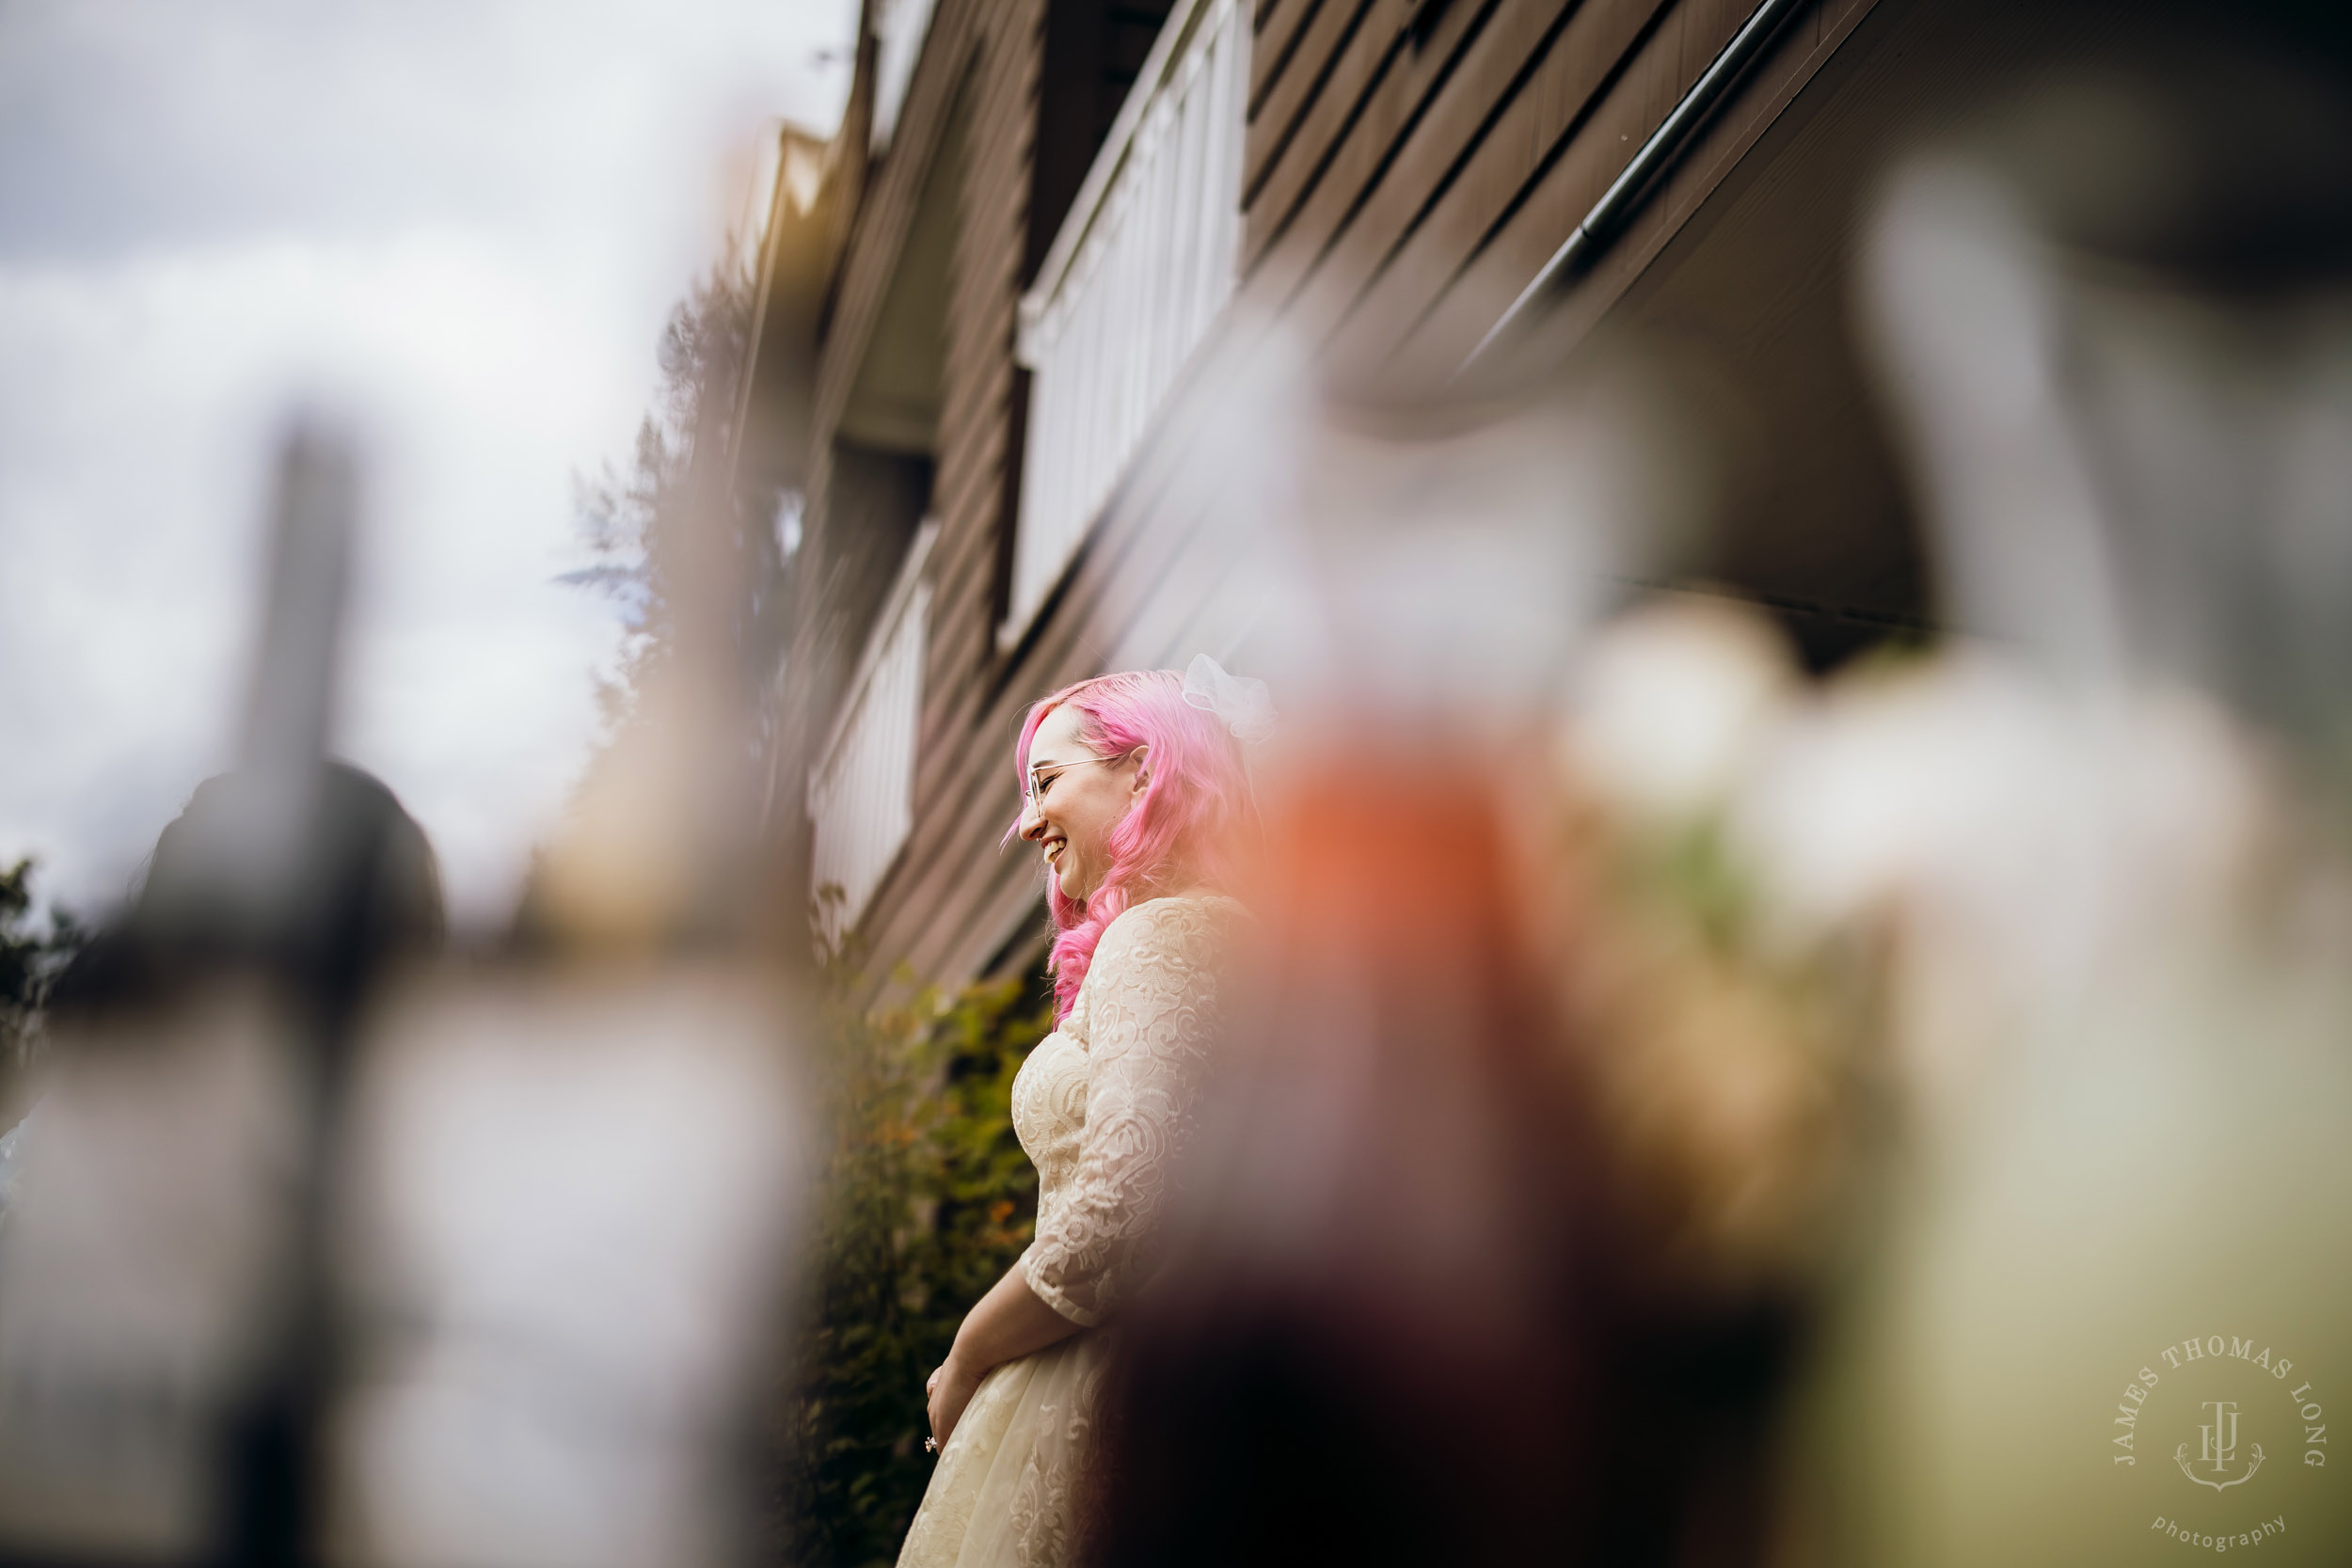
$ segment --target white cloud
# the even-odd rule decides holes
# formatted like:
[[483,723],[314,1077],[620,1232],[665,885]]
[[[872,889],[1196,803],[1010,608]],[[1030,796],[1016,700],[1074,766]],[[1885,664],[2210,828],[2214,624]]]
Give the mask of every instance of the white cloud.
[[115,896],[196,781],[224,763],[244,673],[270,449],[292,399],[323,392],[366,433],[369,519],[341,730],[342,751],[390,782],[434,835],[461,917],[496,919],[580,763],[593,732],[592,673],[615,642],[610,608],[548,581],[572,562],[571,474],[622,458],[654,385],[653,348],[665,309],[715,250],[765,114],[831,123],[845,73],[810,56],[849,38],[853,0],[765,3],[300,7],[266,0],[198,8],[141,2],[0,8],[0,858],[40,853],[49,888],[85,908]]

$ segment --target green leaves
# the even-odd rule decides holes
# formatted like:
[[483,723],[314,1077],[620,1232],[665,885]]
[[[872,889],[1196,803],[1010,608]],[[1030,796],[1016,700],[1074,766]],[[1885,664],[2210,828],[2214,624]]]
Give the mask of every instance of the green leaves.
[[17,1076],[27,1067],[39,1017],[50,983],[87,938],[87,932],[63,910],[52,903],[47,932],[37,931],[32,921],[34,860],[27,857],[0,872],[0,1131],[20,1108],[11,1104]]
[[945,1357],[962,1315],[1011,1264],[1031,1237],[1037,1177],[1012,1132],[1009,1095],[1022,1059],[1052,1025],[1042,987],[1009,981],[943,994],[926,987],[902,1004],[868,1012],[849,1003],[853,977],[836,967],[835,1001],[826,1010],[821,1049],[831,1143],[810,1256],[811,1293],[803,1306],[794,1380],[785,1398],[786,1464],[778,1520],[791,1561],[842,1568],[892,1563],[933,1465],[925,1452],[924,1379]]

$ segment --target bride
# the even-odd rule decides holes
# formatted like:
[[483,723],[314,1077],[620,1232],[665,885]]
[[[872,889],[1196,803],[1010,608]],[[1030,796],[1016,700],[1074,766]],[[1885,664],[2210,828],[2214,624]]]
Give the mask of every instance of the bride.
[[1205,1061],[1220,1027],[1219,958],[1241,910],[1231,896],[1233,839],[1256,828],[1238,737],[1257,738],[1271,722],[1262,682],[1233,680],[1203,656],[1184,677],[1164,671],[1105,674],[1057,692],[1029,710],[1018,744],[1025,804],[1014,832],[1042,849],[1056,938],[1051,954],[1058,1024],[1027,1056],[1010,1092],[1015,1132],[1041,1174],[1035,1242],[967,1316],[926,1391],[938,1465],[901,1550],[899,1568],[1066,1563],[1073,1560],[1096,1388],[1107,1358],[1106,1330],[1145,1275],[1171,1155],[1186,1135]]

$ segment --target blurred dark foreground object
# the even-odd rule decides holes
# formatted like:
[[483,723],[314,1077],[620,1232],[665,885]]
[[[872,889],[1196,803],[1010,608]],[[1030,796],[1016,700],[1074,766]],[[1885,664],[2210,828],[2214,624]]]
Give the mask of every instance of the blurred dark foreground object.
[[1844,1015],[1824,1006],[1817,1028],[1720,898],[1704,822],[1663,849],[1601,807],[1563,751],[1562,719],[1601,613],[1673,549],[1698,501],[1638,396],[1590,377],[1483,401],[1369,409],[1296,388],[1269,397],[1293,481],[1254,502],[1279,538],[1267,672],[1294,725],[1260,782],[1269,829],[1242,1002],[1171,1214],[1167,1264],[1121,1328],[1104,1402],[1087,1539],[1076,1560],[1121,1567],[1207,1562],[1740,1564],[1764,1560],[1776,1537],[1772,1439],[1792,1363],[1842,1227]]
[[1107,1462],[1118,1498],[1104,1525],[1102,1560],[1116,1564],[1509,1561],[1601,1525],[1607,1455],[1589,1419],[1610,1370],[1597,1353],[1611,1335],[1603,1233],[1581,1105],[1546,1053],[1545,1010],[1511,909],[1490,804],[1466,782],[1438,777],[1321,792],[1273,836],[1284,864],[1281,904],[1267,911],[1270,994],[1231,1064],[1248,1083],[1203,1170],[1215,1172],[1160,1297],[1137,1323],[1111,1407],[1121,1412]]
[[140,894],[129,913],[102,931],[58,978],[49,997],[53,1015],[69,1029],[97,1027],[112,1015],[165,1005],[181,990],[228,969],[251,969],[278,978],[322,1012],[325,1025],[344,1021],[370,979],[393,963],[427,957],[439,947],[446,928],[437,865],[421,829],[378,779],[347,764],[320,764],[309,793],[315,813],[296,877],[280,906],[255,918],[225,906],[208,885],[210,870],[254,814],[278,804],[276,789],[236,773],[206,779],[157,841]]
[[[429,957],[444,930],[437,871],[425,835],[379,780],[342,764],[319,764],[307,779],[233,773],[206,780],[159,840],[136,902],[75,958],[52,992],[55,1059],[32,1126],[22,1199],[0,1234],[0,1530],[8,1559],[257,1562],[289,1560],[308,1528],[307,1453],[329,1371],[319,1277],[320,1178],[350,1021],[371,984],[390,966]],[[265,853],[253,830],[292,808],[299,838],[291,879],[268,898],[237,898],[231,867],[241,853]]]
[[331,723],[359,487],[354,444],[326,422],[296,420],[280,453],[264,603],[235,771],[205,781],[158,842],[135,906],[78,956],[52,994],[56,1057],[28,1130],[17,1201],[0,1238],[0,1554],[8,1560],[267,1564],[299,1560],[313,1530],[312,1460],[332,1365],[325,1256],[326,1153],[337,1134],[350,1028],[368,992],[395,963],[428,956],[444,931],[437,871],[423,833],[379,781],[323,756]]
[[1245,1008],[1218,1117],[1205,1136],[1163,1291],[1139,1308],[1114,1380],[1093,1560],[1105,1563],[1733,1563],[1762,1560],[1771,1540],[1770,1436],[1805,1306],[1802,1274],[1743,1265],[1677,1220],[1711,1202],[1694,1173],[1645,1166],[1620,1125],[1622,1068],[1656,1048],[1603,998],[1614,920],[1603,844],[1509,821],[1490,778],[1363,758],[1294,783],[1278,833],[1256,1006]]

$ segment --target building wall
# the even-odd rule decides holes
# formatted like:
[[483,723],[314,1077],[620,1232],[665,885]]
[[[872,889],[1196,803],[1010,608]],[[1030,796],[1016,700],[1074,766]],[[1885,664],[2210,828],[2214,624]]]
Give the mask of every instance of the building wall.
[[[914,162],[960,106],[970,119],[950,278],[931,510],[941,521],[912,838],[862,921],[875,961],[946,980],[1032,959],[1041,941],[1039,869],[1025,847],[997,847],[1019,805],[1010,748],[1022,707],[1049,689],[1108,668],[1171,663],[1231,646],[1250,609],[1182,480],[1204,410],[1181,384],[1057,594],[1014,647],[998,645],[1008,529],[1017,490],[1024,387],[1012,352],[1019,291],[1041,248],[1032,195],[1048,16],[1044,0],[943,0],[890,151],[869,187],[842,258],[818,377],[811,496],[825,492],[827,431],[839,421],[921,185]],[[1263,0],[1254,15],[1238,320],[1284,316],[1343,373],[1410,379],[1451,371],[1550,255],[1751,11],[1746,0]],[[1796,8],[1775,40],[1563,305],[1571,333],[1597,324],[1864,17],[1873,0],[1814,0]],[[804,681],[814,682],[827,650],[795,647]],[[1233,348],[1214,333],[1196,366]]]
[[[799,783],[825,734],[872,623],[872,611],[923,515],[942,524],[928,567],[934,582],[916,779],[917,824],[929,824],[946,779],[946,736],[969,723],[976,681],[985,681],[993,655],[986,621],[1005,520],[1006,457],[1017,411],[1011,347],[1020,276],[1028,260],[1029,188],[1044,0],[939,0],[886,150],[868,165],[859,116],[849,115],[827,183],[850,201],[812,341],[802,345],[811,384],[798,486],[805,495],[803,544],[790,566],[792,611],[781,700],[788,743],[780,758],[779,812],[787,825],[799,820]],[[904,341],[907,317],[936,310],[935,342]],[[925,400],[913,420],[878,418],[882,402],[914,409]],[[871,43],[862,52],[853,108],[873,67]]]
[[[1754,0],[1455,0],[1438,6],[1398,0],[1267,0],[1262,7],[1250,135],[1249,290],[1257,299],[1281,302],[1350,365],[1369,369],[1418,356],[1441,372],[1454,366],[1576,225],[1755,9]],[[1584,293],[1588,320],[1599,312],[1869,8],[1873,0],[1820,0],[1799,8],[1703,138]]]
[[[1285,314],[1333,356],[1377,367],[1415,349],[1459,358],[1567,232],[1749,11],[1744,0],[1455,1],[1441,8],[1401,0],[1266,0],[1256,13],[1245,172],[1244,279],[1234,320]],[[1017,805],[1007,750],[1022,703],[1108,666],[1181,663],[1191,652],[1228,646],[1248,609],[1230,559],[1201,557],[1202,528],[1180,483],[1194,411],[1178,396],[1031,641],[999,674],[996,692],[925,739],[936,747],[909,867],[874,913],[876,944],[929,973],[963,974],[984,963],[1025,927],[1038,880],[1026,854],[997,855],[993,844]],[[1748,120],[1782,103],[1867,8],[1864,0],[1805,8],[1754,80]],[[1687,182],[1653,227],[1662,234],[1704,192]],[[1654,248],[1652,234],[1634,233],[1627,245]]]

